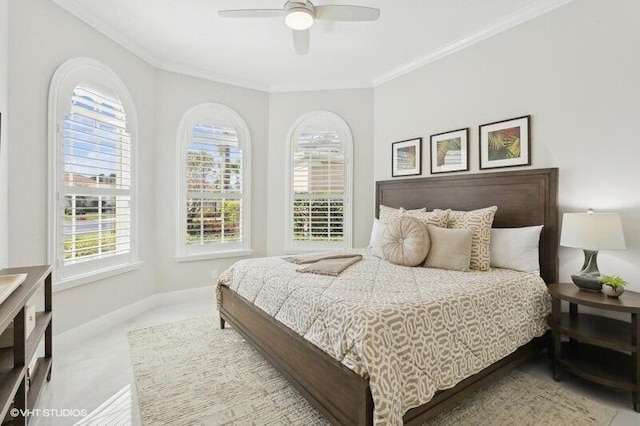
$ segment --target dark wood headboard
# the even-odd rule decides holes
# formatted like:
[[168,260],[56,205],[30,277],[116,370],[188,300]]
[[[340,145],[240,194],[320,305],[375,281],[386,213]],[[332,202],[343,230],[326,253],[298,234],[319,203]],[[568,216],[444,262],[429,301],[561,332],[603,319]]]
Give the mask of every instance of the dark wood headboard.
[[379,204],[391,207],[413,209],[425,207],[429,210],[435,209],[472,210],[496,205],[498,207],[493,226],[502,228],[544,225],[540,243],[540,257],[541,277],[548,283],[556,282],[558,277],[558,208],[557,204],[558,168],[549,168],[489,173],[467,174],[410,179],[380,181],[376,182],[376,217],[379,217]]

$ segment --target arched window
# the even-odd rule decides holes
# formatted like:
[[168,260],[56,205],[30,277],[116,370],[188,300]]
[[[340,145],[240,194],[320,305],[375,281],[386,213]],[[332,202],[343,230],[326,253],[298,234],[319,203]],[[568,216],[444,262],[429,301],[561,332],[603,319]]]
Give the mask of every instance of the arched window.
[[291,130],[289,139],[288,172],[287,248],[294,250],[300,249],[351,248],[351,220],[352,140],[351,132],[345,121],[336,114],[325,111],[316,111],[307,114],[298,119]]
[[50,87],[49,102],[49,119],[50,196],[49,209],[50,259],[53,264],[56,284],[73,285],[132,269],[136,265],[135,176],[136,115],[131,97],[120,79],[108,68],[99,62],[85,58],[76,58],[65,63],[56,71]]
[[243,119],[232,109],[220,104],[201,104],[190,109],[182,118],[178,134],[179,154],[178,170],[181,177],[179,191],[179,214],[177,255],[179,260],[196,260],[215,257],[238,256],[250,254],[250,149],[251,145],[249,131]]

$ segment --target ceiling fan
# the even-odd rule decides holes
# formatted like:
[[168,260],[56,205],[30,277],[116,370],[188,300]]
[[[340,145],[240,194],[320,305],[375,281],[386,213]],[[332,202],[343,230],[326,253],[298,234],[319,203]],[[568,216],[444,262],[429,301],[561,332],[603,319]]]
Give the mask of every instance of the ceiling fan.
[[221,17],[230,18],[254,18],[283,17],[287,26],[292,29],[294,47],[299,56],[308,53],[310,40],[309,31],[315,20],[342,21],[342,22],[375,21],[380,17],[380,9],[360,6],[340,5],[332,5],[314,6],[309,0],[291,0],[286,2],[282,9],[255,9],[233,10],[224,10],[217,12]]

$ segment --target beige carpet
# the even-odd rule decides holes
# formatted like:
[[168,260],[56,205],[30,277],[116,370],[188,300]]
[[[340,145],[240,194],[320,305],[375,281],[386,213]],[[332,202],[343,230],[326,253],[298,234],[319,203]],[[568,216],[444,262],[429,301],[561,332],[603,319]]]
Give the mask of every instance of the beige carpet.
[[[293,425],[324,425],[328,422],[313,408],[247,343],[233,329],[219,330],[218,316],[210,316],[175,323],[159,325],[129,332],[129,341],[142,420],[145,425],[217,425],[222,424]],[[608,425],[616,414],[614,410],[566,390],[549,380],[541,380],[515,370],[501,379],[484,387],[460,403],[456,407],[427,423],[440,426],[467,425]]]

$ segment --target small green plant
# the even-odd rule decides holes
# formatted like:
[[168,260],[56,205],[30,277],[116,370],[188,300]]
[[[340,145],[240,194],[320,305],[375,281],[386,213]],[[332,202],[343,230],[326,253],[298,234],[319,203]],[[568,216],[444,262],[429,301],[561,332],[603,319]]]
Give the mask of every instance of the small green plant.
[[623,287],[627,285],[628,284],[625,280],[618,276],[613,275],[615,276],[603,276],[600,281],[601,284],[611,286],[609,287],[616,288]]

